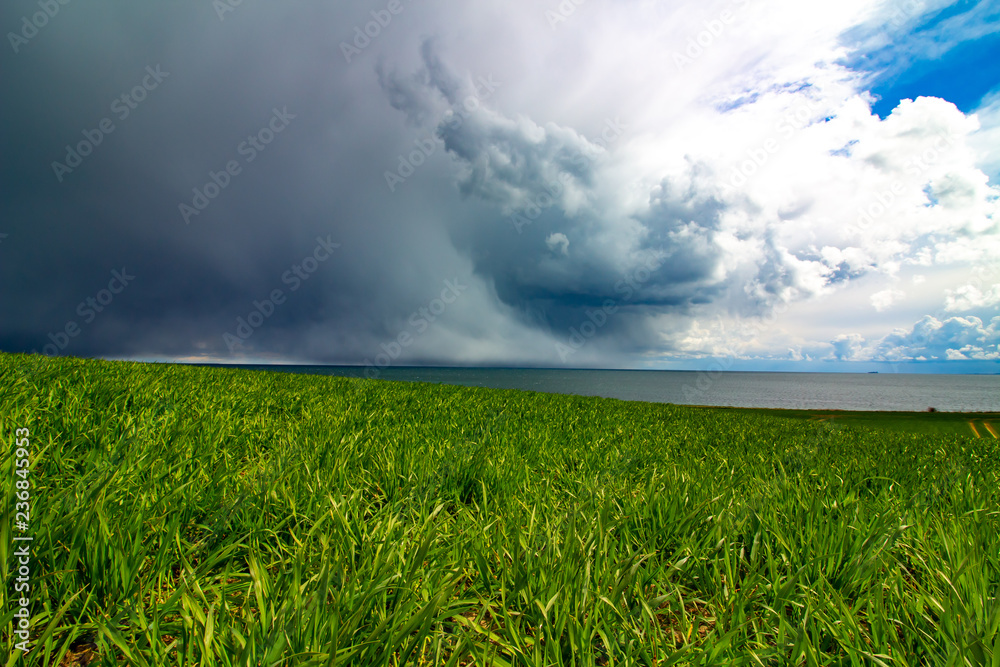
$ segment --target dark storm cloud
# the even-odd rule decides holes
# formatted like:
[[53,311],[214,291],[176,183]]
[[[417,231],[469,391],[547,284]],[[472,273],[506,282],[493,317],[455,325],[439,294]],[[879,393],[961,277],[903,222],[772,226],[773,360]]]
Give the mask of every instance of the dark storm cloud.
[[[246,2],[220,19],[209,2],[140,6],[99,2],[68,5],[18,53],[5,52],[3,66],[10,93],[4,106],[4,220],[0,272],[4,287],[0,304],[0,350],[39,351],[70,321],[82,327],[61,352],[84,355],[229,355],[222,337],[275,289],[285,289],[287,300],[246,343],[250,353],[308,354],[326,361],[354,361],[381,337],[396,333],[390,321],[423,299],[442,280],[431,268],[450,273],[454,254],[446,245],[431,246],[433,216],[412,215],[413,198],[388,196],[382,173],[407,139],[378,86],[374,52],[346,66],[330,34],[349,34],[364,12],[294,3],[294,9]],[[137,278],[89,324],[77,313],[77,305],[106,286],[109,271],[125,266]],[[328,235],[344,249],[317,268],[294,294],[282,277]],[[15,26],[30,6],[5,6],[2,24]],[[311,330],[323,331],[307,350],[301,339]]]
[[[497,216],[486,223],[453,228],[455,245],[474,259],[476,271],[490,281],[501,301],[514,308],[525,323],[545,329],[561,339],[592,310],[609,301],[617,306],[615,316],[602,326],[598,337],[613,340],[620,346],[639,349],[657,338],[647,319],[652,314],[684,311],[692,304],[709,303],[727,289],[714,275],[721,256],[714,237],[726,206],[718,194],[711,168],[689,161],[686,180],[665,179],[650,192],[648,207],[622,225],[620,215],[606,206],[599,182],[608,152],[570,128],[551,123],[540,126],[527,117],[510,118],[479,102],[475,82],[462,80],[444,65],[430,42],[422,48],[423,67],[411,72],[382,72],[383,92],[412,123],[419,119],[432,129],[460,166],[455,177],[460,193],[493,206]],[[640,284],[628,285],[636,272],[652,268]],[[607,125],[619,134],[625,129],[620,119],[609,119]]]

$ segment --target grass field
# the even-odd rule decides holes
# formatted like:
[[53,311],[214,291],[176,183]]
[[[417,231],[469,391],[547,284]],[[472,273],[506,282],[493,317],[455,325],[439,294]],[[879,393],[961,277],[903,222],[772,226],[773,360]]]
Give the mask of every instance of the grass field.
[[[7,664],[204,665],[1000,665],[1000,440],[945,426],[955,415],[873,416],[889,428],[867,428],[862,415],[839,419],[751,410],[706,409],[524,392],[206,368],[0,355],[4,498],[0,545],[4,582],[0,626]],[[14,650],[18,535],[30,536],[31,652]],[[13,523],[18,480],[30,482],[31,526],[24,534]],[[16,428],[29,428],[29,472],[17,476]]]
[[881,430],[888,430],[935,435],[965,435],[973,437],[996,438],[1000,437],[1000,413],[908,412],[878,412],[823,410],[778,410],[729,408],[747,414],[754,414],[764,416],[773,416],[827,423],[840,426],[858,426]]

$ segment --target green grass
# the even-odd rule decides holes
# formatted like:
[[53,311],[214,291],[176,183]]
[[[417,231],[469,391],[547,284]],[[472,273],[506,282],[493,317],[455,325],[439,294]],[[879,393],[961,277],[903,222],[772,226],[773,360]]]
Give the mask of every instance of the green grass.
[[1000,432],[1000,413],[992,412],[967,413],[945,412],[844,411],[840,410],[801,410],[726,408],[748,414],[787,417],[785,418],[825,422],[835,425],[854,426],[937,435],[965,435],[974,437],[995,438],[986,425],[992,428],[994,432]]
[[[93,664],[166,665],[981,665],[1000,666],[1000,441],[954,433],[911,433],[783,417],[759,411],[716,410],[537,393],[206,368],[0,355],[4,498],[0,545],[4,581],[0,628],[10,664],[69,664],[71,655],[96,657]],[[33,652],[13,652],[14,429],[30,428]]]

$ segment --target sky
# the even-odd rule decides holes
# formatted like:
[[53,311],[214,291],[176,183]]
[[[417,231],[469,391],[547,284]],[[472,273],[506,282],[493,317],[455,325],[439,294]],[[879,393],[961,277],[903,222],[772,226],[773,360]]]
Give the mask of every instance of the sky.
[[380,367],[416,365],[1000,373],[1000,6],[996,2],[728,0],[715,1],[591,0],[375,0],[371,2],[188,0],[166,3],[52,0],[12,0],[0,9],[6,40],[0,59],[5,90],[0,127],[0,351],[153,361],[344,364]]

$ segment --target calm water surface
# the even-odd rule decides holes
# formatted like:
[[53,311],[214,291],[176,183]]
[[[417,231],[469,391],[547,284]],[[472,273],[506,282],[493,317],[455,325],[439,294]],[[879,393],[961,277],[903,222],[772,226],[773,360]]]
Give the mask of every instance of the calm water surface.
[[[931,407],[944,411],[1000,411],[1000,375],[966,375],[740,372],[648,371],[541,369],[390,368],[380,370],[380,379],[516,389],[666,403],[721,406],[804,409],[877,410],[921,411]],[[364,368],[341,366],[245,366],[240,367],[301,373],[364,377]]]

